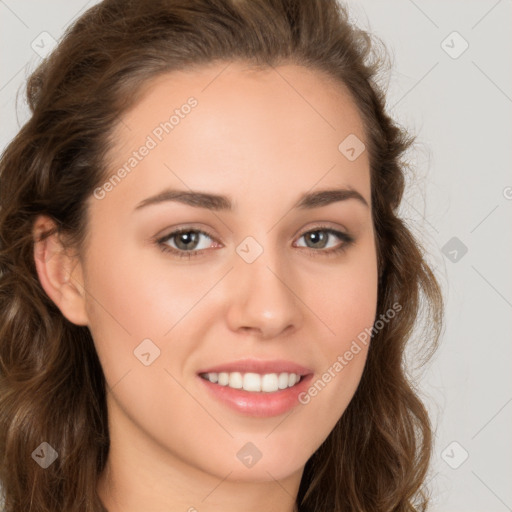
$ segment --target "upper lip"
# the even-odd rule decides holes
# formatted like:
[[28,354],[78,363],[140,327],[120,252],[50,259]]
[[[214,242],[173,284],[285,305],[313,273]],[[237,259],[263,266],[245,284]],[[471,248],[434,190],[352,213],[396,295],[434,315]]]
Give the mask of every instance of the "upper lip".
[[247,372],[263,374],[274,373],[294,373],[303,376],[313,373],[311,369],[290,361],[282,360],[266,360],[245,359],[224,363],[201,370],[197,374],[212,373],[218,373],[225,372],[229,373],[234,372],[247,373]]

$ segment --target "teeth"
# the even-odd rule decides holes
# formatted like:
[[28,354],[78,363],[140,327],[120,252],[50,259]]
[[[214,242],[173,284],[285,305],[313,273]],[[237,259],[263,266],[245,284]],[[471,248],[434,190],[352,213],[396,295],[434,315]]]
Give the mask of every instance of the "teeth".
[[216,383],[222,386],[227,386],[236,389],[241,389],[253,392],[274,392],[291,387],[300,381],[301,377],[297,374],[284,372],[279,374],[275,373],[266,374],[231,372],[232,373],[223,372],[218,373],[210,373],[202,374],[201,376],[213,383]]

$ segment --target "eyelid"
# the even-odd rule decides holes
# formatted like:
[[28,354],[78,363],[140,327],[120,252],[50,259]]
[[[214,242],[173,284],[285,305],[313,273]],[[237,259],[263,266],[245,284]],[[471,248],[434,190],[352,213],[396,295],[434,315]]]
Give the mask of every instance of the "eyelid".
[[[149,239],[155,241],[167,239],[172,235],[182,232],[191,231],[196,231],[206,235],[218,242],[218,238],[209,232],[208,228],[202,228],[200,224],[193,224],[195,223],[188,224],[184,223],[172,228],[167,228],[161,231],[167,234],[161,235],[157,234]],[[294,234],[292,238],[295,239],[295,238],[316,230],[328,230],[340,232],[346,234],[347,236],[351,233],[345,226],[337,224],[333,226],[331,221],[316,221],[316,224],[314,221],[311,227],[298,229]]]
[[[167,234],[162,236],[157,236],[152,239],[155,243],[159,244],[163,244],[163,242],[168,240],[181,233],[191,232],[195,232],[206,236],[211,239],[216,243],[222,245],[217,239],[217,238],[208,231],[194,226],[182,226],[174,229]],[[200,253],[206,249],[195,250],[191,251],[179,251],[171,247],[169,249],[173,251],[177,251],[181,253]]]

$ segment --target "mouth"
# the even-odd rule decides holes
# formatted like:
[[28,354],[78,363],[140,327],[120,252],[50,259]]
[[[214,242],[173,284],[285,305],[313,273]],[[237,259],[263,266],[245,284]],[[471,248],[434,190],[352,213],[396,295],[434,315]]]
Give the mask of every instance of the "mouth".
[[300,397],[306,392],[314,377],[313,373],[302,374],[293,372],[284,372],[263,373],[232,371],[233,372],[200,372],[197,377],[208,397],[237,413],[248,417],[261,418],[275,417],[288,412],[301,404]]
[[285,413],[302,403],[299,398],[307,389],[314,377],[314,371],[291,360],[265,360],[250,358],[246,358],[200,369],[197,373],[197,377],[206,394],[217,402],[243,415],[262,418],[277,416]]
[[304,375],[292,372],[268,373],[263,374],[252,372],[205,372],[198,375],[213,384],[254,393],[275,393],[298,385],[308,374]]

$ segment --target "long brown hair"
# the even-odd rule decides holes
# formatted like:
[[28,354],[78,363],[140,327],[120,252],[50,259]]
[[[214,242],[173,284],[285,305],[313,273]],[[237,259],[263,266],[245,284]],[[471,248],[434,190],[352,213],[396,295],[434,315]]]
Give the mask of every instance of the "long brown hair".
[[[406,167],[401,158],[415,140],[385,113],[385,98],[377,80],[384,64],[375,51],[375,38],[349,23],[347,9],[333,0],[106,0],[86,11],[67,31],[55,50],[28,79],[27,96],[32,116],[4,151],[0,165],[0,479],[7,512],[106,511],[97,494],[97,481],[107,459],[109,443],[104,377],[88,327],[71,324],[42,290],[34,264],[32,227],[38,214],[49,215],[71,246],[81,250],[87,230],[86,200],[108,177],[106,158],[109,138],[120,117],[137,99],[145,81],[160,74],[207,63],[239,60],[262,67],[290,63],[325,72],[348,88],[358,108],[365,127],[370,164],[373,218],[376,233],[379,273],[377,319],[398,302],[403,309],[373,335],[361,382],[350,404],[328,437],[306,464],[297,499],[301,512],[362,511],[424,511],[428,500],[423,487],[431,451],[432,435],[428,414],[407,376],[403,351],[413,332],[428,356],[434,350],[442,330],[443,304],[439,285],[424,258],[423,249],[397,214],[404,189]],[[59,457],[45,470],[33,461],[33,452],[45,441],[55,449]],[[428,328],[415,333],[420,317]]]

